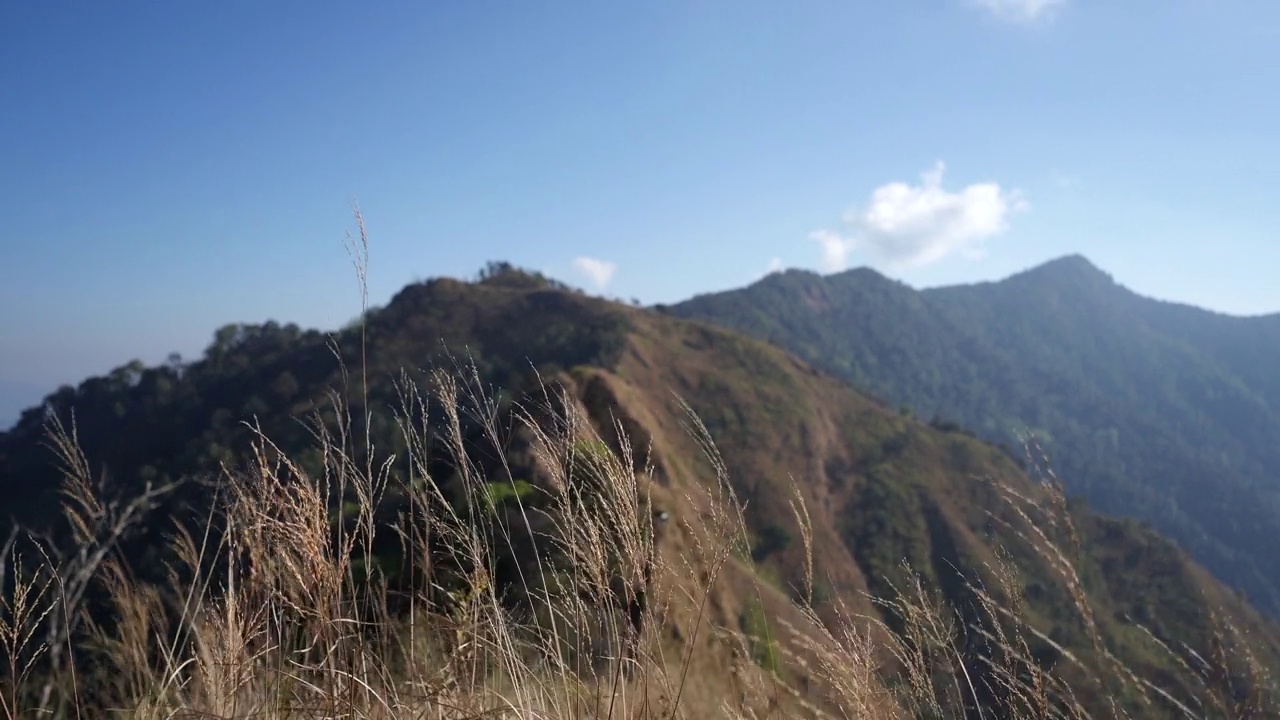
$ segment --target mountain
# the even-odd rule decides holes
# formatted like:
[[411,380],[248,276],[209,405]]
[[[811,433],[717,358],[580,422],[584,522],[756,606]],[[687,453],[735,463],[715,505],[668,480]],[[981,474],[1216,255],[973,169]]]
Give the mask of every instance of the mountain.
[[[342,417],[332,400],[343,396],[353,418],[369,410],[371,444],[389,457],[406,452],[391,417],[403,405],[404,380],[426,381],[432,370],[473,363],[492,400],[486,412],[510,420],[522,399],[559,387],[619,453],[618,427],[630,437],[636,464],[651,467],[653,503],[673,516],[672,528],[693,527],[702,512],[696,501],[719,483],[685,409],[695,412],[718,447],[732,489],[744,504],[749,556],[734,557],[727,588],[711,599],[710,620],[725,628],[743,622],[754,602],[796,626],[804,621],[793,609],[806,584],[806,536],[811,537],[814,606],[826,618],[843,606],[902,630],[902,616],[867,596],[893,599],[918,577],[955,611],[962,627],[984,627],[980,591],[995,594],[1010,581],[996,571],[1009,565],[1018,572],[1003,606],[1025,608],[1025,617],[1043,633],[1030,641],[1036,662],[1065,671],[1102,660],[1102,646],[1141,676],[1163,679],[1175,694],[1193,692],[1177,678],[1180,666],[1157,646],[1207,648],[1222,639],[1220,619],[1238,630],[1274,668],[1280,657],[1280,630],[1193,563],[1185,553],[1136,523],[1105,518],[1079,507],[1068,522],[1051,491],[1031,480],[1007,452],[955,428],[933,427],[851,388],[773,345],[727,330],[590,298],[509,268],[476,284],[442,279],[407,286],[387,306],[333,337],[287,325],[226,326],[197,362],[154,367],[132,364],[49,395],[47,411],[29,410],[11,432],[0,435],[0,502],[21,522],[36,526],[53,523],[58,473],[42,440],[47,413],[74,420],[86,456],[121,488],[187,475],[213,477],[247,457],[255,424],[302,467],[322,472],[314,437],[301,420],[313,412],[333,423]],[[881,366],[921,368],[955,355],[976,381],[987,363],[1003,359],[978,336],[964,356],[943,337],[920,343],[985,307],[971,296],[955,300],[952,316],[934,310],[932,299],[862,270],[834,280],[789,272],[733,298],[768,292],[798,317],[833,315],[890,333]],[[536,487],[542,482],[527,440],[517,434],[477,452],[477,465],[506,462]],[[199,509],[216,482],[190,486],[170,513]],[[694,551],[694,538],[679,530],[665,538],[663,552]],[[157,529],[130,546],[144,558],[164,539]],[[789,504],[798,497],[809,511],[811,527],[800,526]],[[953,388],[939,367],[926,388]],[[719,694],[727,680],[713,672],[702,680]],[[467,434],[482,444],[483,429],[463,416]],[[367,394],[350,390],[358,377],[368,377]],[[967,652],[991,652],[976,638]],[[856,355],[847,367],[864,367],[868,360]],[[1084,282],[1102,282],[1088,270]]]
[[1280,316],[1238,318],[1142,297],[1121,286],[1082,257],[1072,255],[998,282],[917,291],[864,268],[825,277],[799,270],[775,274],[741,290],[700,296],[666,310],[674,316],[709,321],[776,342],[861,389],[940,422],[956,421],[993,441],[1015,447],[1031,431],[1070,490],[1103,512],[1141,519],[1171,537],[1216,574],[1274,615],[1280,612],[1280,556],[1270,550],[1280,528],[1280,378],[1273,359],[1280,356]]

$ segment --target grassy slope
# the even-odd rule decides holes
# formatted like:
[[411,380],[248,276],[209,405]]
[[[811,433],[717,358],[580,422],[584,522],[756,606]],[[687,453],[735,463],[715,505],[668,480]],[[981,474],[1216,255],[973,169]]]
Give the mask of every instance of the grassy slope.
[[[991,582],[983,567],[996,562],[995,547],[1002,541],[1012,548],[1022,543],[1009,532],[989,533],[988,511],[1009,518],[1002,501],[983,478],[994,478],[1032,496],[1037,492],[1016,465],[998,449],[960,433],[943,433],[902,415],[817,372],[774,347],[726,331],[641,315],[631,346],[616,372],[659,427],[674,427],[680,416],[666,392],[678,393],[706,423],[723,454],[735,487],[748,504],[747,521],[756,538],[800,535],[786,502],[798,485],[813,516],[818,574],[836,595],[855,597],[865,591],[889,595],[889,581],[903,587],[902,558],[961,607],[970,600],[957,574]],[[1274,649],[1275,628],[1201,571],[1181,550],[1136,525],[1083,513],[1074,518],[1083,541],[1077,561],[1103,633],[1119,645],[1118,654],[1134,666],[1153,670],[1162,665],[1152,647],[1120,619],[1136,617],[1167,639],[1201,647],[1209,639],[1209,609],[1227,613]],[[1079,653],[1086,643],[1061,576],[1041,559],[1025,552],[1019,558],[1031,609],[1042,629]],[[761,559],[781,587],[801,587],[801,547],[797,540]],[[693,450],[685,446],[674,453],[687,457]],[[666,406],[665,420],[652,405]]]

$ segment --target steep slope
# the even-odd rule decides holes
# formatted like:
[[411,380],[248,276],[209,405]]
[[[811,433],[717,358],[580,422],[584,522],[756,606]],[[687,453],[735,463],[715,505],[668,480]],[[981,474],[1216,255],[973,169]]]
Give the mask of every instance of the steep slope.
[[[204,359],[183,367],[127,368],[50,396],[50,407],[61,417],[74,416],[88,454],[120,483],[212,471],[221,463],[233,463],[247,450],[248,430],[237,421],[254,416],[282,450],[306,463],[315,443],[296,418],[309,412],[332,413],[327,392],[349,386],[365,358],[373,445],[386,453],[403,452],[386,417],[400,404],[394,382],[404,368],[413,376],[467,354],[491,386],[499,415],[512,409],[512,400],[549,383],[562,386],[607,439],[617,423],[651,456],[654,502],[675,517],[662,552],[692,546],[684,528],[696,525],[702,509],[695,500],[718,482],[695,435],[687,430],[686,402],[716,441],[736,495],[744,502],[751,563],[742,557],[710,602],[711,621],[726,627],[743,621],[753,600],[777,616],[800,622],[793,605],[806,585],[804,534],[788,504],[799,495],[811,515],[816,609],[830,618],[840,604],[900,628],[901,616],[868,601],[867,593],[892,598],[918,575],[955,609],[960,626],[983,627],[978,588],[997,594],[1002,582],[993,569],[1009,563],[1019,571],[1012,590],[1024,599],[1027,617],[1048,639],[1032,643],[1037,662],[1071,671],[1063,656],[1098,660],[1103,645],[1143,677],[1164,678],[1174,692],[1185,691],[1176,664],[1126,618],[1135,618],[1168,645],[1209,648],[1222,631],[1213,619],[1223,619],[1255,642],[1261,657],[1273,666],[1280,654],[1277,629],[1198,569],[1183,553],[1143,528],[1080,511],[1069,527],[1048,493],[1029,479],[1003,451],[960,432],[939,430],[881,404],[773,346],[738,334],[569,293],[513,272],[476,285],[443,279],[407,287],[383,310],[366,319],[367,346],[361,350],[359,327],[334,338],[335,352],[320,334],[273,326],[231,328],[220,334]],[[0,497],[23,521],[38,523],[52,510],[55,473],[38,441],[41,413],[31,411],[14,432],[0,438]],[[516,435],[499,451],[518,468],[527,462],[527,449]],[[1057,557],[1039,540],[1032,518],[1067,555]],[[362,416],[363,392],[348,392],[354,418]],[[1086,614],[1076,602],[1082,590],[1093,600]],[[1068,555],[1080,570],[1077,577],[1060,563]],[[708,687],[723,688],[715,671],[707,672]],[[976,640],[969,651],[981,655],[992,650]],[[521,468],[537,484],[537,468]]]
[[1001,282],[918,291],[863,269],[826,277],[795,271],[772,276],[744,290],[699,297],[669,309],[678,316],[707,320],[772,340],[867,391],[929,417],[958,421],[996,442],[1017,444],[1019,434],[1033,430],[1070,488],[1102,511],[1146,520],[1184,546],[1221,577],[1273,613],[1280,612],[1280,559],[1268,550],[1280,524],[1280,376],[1268,360],[1280,352],[1280,317],[1232,318],[1139,297],[1079,257],[1067,257]]

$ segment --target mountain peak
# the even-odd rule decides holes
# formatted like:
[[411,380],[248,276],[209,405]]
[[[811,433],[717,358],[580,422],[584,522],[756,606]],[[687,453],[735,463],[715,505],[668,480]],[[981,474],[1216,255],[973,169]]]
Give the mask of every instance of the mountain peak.
[[1044,263],[1009,277],[1006,281],[1017,284],[1030,283],[1037,285],[1071,286],[1090,288],[1099,288],[1110,287],[1116,284],[1112,276],[1095,265],[1081,254],[1070,254]]
[[1023,274],[1031,274],[1063,276],[1063,275],[1104,277],[1110,281],[1111,276],[1099,268],[1084,256],[1080,254],[1070,254],[1046,262],[1028,270]]
[[826,275],[825,277],[829,279],[856,278],[870,278],[889,279],[886,275],[868,265],[853,267]]

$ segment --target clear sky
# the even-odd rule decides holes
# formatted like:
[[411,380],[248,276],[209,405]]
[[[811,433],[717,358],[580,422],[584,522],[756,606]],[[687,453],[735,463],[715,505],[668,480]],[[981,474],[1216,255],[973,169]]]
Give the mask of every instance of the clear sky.
[[487,260],[505,259],[612,296],[662,303],[749,283],[775,266],[832,270],[866,263],[919,287],[998,278],[1060,255],[1081,252],[1137,292],[1239,314],[1280,311],[1280,4],[1272,0],[909,0],[902,2],[691,0],[639,2],[332,1],[112,2],[9,0],[0,11],[0,427],[47,392],[138,357],[152,364],[174,350],[197,357],[220,324],[272,319],[332,329],[359,313],[359,292],[342,243],[357,199],[371,229],[371,302],[381,304],[408,281],[439,275],[470,276]]

